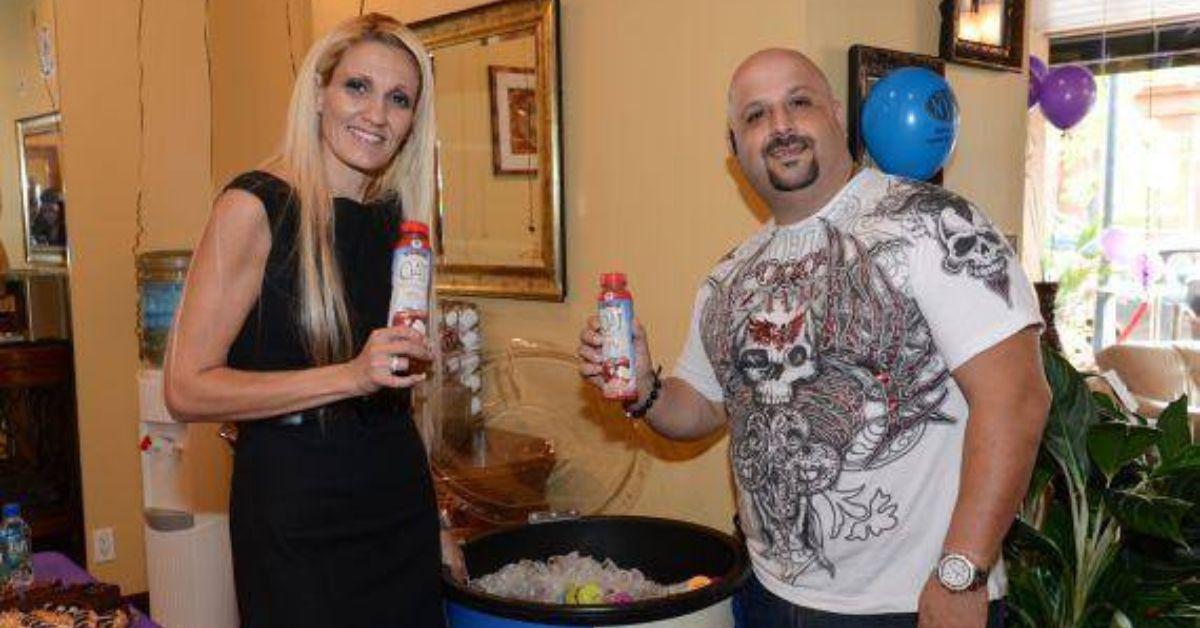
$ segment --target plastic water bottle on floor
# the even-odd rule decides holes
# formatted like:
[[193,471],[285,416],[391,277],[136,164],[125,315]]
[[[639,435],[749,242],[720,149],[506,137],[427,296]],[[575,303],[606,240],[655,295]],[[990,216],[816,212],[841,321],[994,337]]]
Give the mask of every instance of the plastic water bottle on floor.
[[10,571],[8,560],[8,553],[7,544],[2,530],[0,530],[0,592],[7,588]]
[[16,590],[23,591],[29,588],[34,579],[31,555],[31,531],[29,525],[20,517],[20,505],[16,503],[6,503],[3,508],[3,521],[0,525],[0,544],[7,574],[7,583]]

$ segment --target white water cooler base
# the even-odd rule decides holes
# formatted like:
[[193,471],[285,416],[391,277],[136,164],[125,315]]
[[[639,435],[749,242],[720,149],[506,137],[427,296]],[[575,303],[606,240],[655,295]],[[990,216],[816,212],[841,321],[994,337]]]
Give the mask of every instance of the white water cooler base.
[[238,628],[238,617],[234,586],[227,514],[197,513],[194,527],[184,530],[162,532],[146,527],[147,571],[149,582],[151,615],[155,622],[170,628]]

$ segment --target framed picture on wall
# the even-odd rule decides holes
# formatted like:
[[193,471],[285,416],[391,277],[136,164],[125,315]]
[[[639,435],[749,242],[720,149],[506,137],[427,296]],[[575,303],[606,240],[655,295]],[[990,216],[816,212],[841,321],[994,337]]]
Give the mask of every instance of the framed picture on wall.
[[[927,68],[941,76],[945,76],[945,64],[943,60],[933,56],[874,47],[860,44],[855,44],[849,50],[849,78],[847,113],[847,129],[850,152],[855,161],[865,166],[874,166],[864,142],[861,130],[861,119],[863,106],[872,87],[890,71],[903,67],[913,66]],[[929,181],[939,185],[943,182],[943,173],[940,169]]]
[[1023,67],[1025,42],[1025,0],[942,0],[940,6],[941,19],[940,56],[944,59],[953,62],[1020,73]]
[[40,265],[65,265],[67,258],[66,198],[61,167],[61,140],[60,115],[55,112],[17,120],[17,137],[26,256],[28,263]]
[[536,174],[538,161],[538,120],[536,108],[537,98],[537,77],[534,69],[508,66],[488,65],[489,77],[492,132],[493,170],[495,174]]

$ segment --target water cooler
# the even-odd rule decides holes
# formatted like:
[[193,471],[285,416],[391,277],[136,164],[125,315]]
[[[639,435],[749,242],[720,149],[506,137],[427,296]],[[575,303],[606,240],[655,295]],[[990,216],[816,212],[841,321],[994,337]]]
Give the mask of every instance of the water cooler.
[[139,373],[140,411],[140,447],[142,451],[146,554],[151,616],[159,624],[173,628],[236,628],[238,621],[234,588],[227,514],[223,512],[197,512],[193,506],[198,500],[196,483],[189,480],[199,473],[213,472],[212,466],[199,459],[193,446],[203,437],[216,438],[210,431],[174,422],[164,408],[162,393],[162,370],[146,368]]
[[140,255],[138,261],[141,319],[140,331],[142,367],[138,374],[140,424],[138,445],[141,453],[147,571],[152,619],[169,628],[236,628],[238,624],[226,506],[231,455],[213,425],[177,423],[166,410],[163,392],[162,356],[170,326],[181,292],[188,259],[184,252],[160,252]]

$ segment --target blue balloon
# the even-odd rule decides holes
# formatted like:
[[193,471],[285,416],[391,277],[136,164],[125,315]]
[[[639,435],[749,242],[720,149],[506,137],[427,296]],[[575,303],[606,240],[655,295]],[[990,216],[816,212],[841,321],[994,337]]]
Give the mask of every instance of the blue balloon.
[[928,180],[946,163],[954,147],[959,129],[959,108],[953,92],[944,78],[926,68],[906,67],[891,72],[873,86],[864,104],[861,120],[864,141],[871,157],[882,171],[919,180]]

